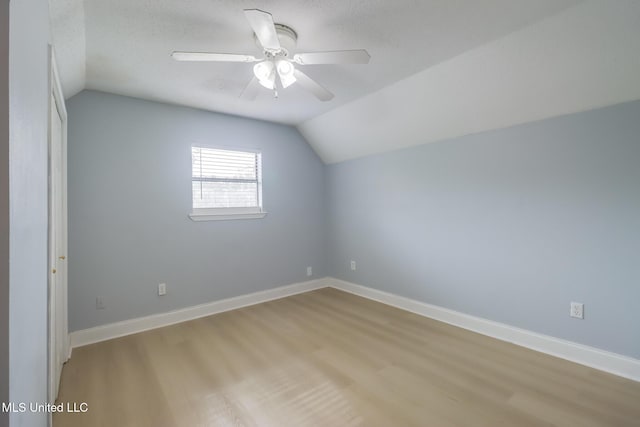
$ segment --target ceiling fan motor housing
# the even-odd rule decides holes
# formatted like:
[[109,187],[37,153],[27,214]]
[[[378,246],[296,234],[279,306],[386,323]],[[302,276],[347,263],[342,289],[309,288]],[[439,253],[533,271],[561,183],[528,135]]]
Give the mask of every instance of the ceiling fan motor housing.
[[[297,42],[297,33],[291,28],[285,25],[276,23],[275,26],[276,31],[281,47],[280,51],[265,50],[265,53],[274,57],[280,56],[281,57],[290,57],[295,50]],[[254,34],[254,39],[258,47],[264,49],[260,43],[255,33]]]

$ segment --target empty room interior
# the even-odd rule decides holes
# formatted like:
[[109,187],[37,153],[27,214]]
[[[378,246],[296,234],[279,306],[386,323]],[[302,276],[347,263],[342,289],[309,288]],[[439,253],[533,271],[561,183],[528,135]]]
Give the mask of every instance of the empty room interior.
[[435,426],[640,426],[640,2],[636,0],[355,0],[337,1],[159,0],[0,0],[0,426]]

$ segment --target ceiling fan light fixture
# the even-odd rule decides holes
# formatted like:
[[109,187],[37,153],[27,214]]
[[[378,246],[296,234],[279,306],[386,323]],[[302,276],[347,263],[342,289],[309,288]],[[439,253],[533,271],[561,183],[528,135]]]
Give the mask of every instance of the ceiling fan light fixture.
[[273,74],[271,78],[259,80],[259,83],[264,87],[270,90],[273,90],[275,87],[275,74]]
[[293,65],[289,62],[285,60],[280,60],[277,62],[278,72],[282,75],[289,75],[293,74]]
[[278,60],[276,66],[279,77],[283,88],[286,88],[296,82],[295,74],[295,69],[292,63],[286,60]]
[[273,62],[269,61],[264,61],[255,65],[253,69],[255,77],[261,80],[267,79],[273,71],[274,67]]
[[261,85],[268,89],[273,90],[275,86],[276,69],[275,64],[271,61],[264,61],[255,65],[253,70],[255,76],[258,80]]

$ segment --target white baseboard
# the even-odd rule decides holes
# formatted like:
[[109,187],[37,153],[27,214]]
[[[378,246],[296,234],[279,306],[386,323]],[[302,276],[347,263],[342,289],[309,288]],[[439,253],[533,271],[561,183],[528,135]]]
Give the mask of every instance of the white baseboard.
[[327,287],[325,279],[316,279],[275,288],[267,290],[216,301],[173,311],[123,321],[77,331],[70,333],[70,347],[73,348],[149,330],[219,313],[265,302],[317,289]]
[[333,278],[326,278],[327,285],[331,287],[440,321],[498,339],[509,342],[544,353],[640,382],[640,360],[561,339],[537,333],[462,313],[452,310],[414,300],[371,288]]
[[182,322],[301,293],[326,287],[331,287],[469,330],[597,369],[640,382],[640,360],[565,340],[533,332],[396,295],[334,278],[322,278],[221,300],[164,313],[119,322],[73,332],[70,335],[70,355],[73,348]]

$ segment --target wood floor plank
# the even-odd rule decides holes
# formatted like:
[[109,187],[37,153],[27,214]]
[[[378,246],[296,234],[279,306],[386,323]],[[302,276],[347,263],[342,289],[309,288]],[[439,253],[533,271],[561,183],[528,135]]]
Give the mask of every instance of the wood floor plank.
[[510,344],[334,289],[323,289],[75,349],[72,358],[63,368],[59,402],[88,403],[88,413],[54,413],[54,427],[129,426],[275,426],[436,426],[440,427],[457,426],[599,426],[640,427],[640,383],[629,380]]

